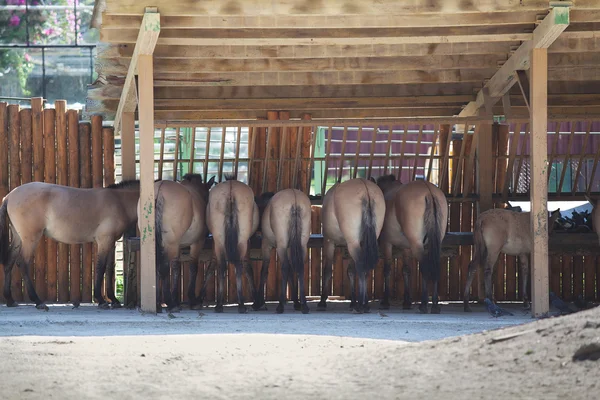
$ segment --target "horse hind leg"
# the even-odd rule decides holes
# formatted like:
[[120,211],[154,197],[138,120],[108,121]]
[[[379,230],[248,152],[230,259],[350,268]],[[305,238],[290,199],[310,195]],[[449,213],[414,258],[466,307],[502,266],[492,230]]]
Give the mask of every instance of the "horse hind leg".
[[351,312],[352,311],[357,307],[357,301],[355,289],[356,281],[356,271],[355,264],[353,260],[352,260],[348,263],[347,274],[349,281],[351,293],[351,299],[349,308]]
[[[267,280],[270,261],[271,246],[264,245],[262,251],[262,264],[261,269],[260,280],[258,288],[256,289],[256,293],[252,307],[256,311],[267,310],[265,303],[265,284]],[[263,239],[265,244],[266,240]]]
[[[109,260],[111,254],[111,247],[114,247],[111,243],[112,238],[103,238],[97,241],[97,246],[98,248],[96,265],[94,287],[94,297],[97,303],[99,309],[109,309],[109,305],[102,295],[102,285]],[[109,287],[112,285],[107,285],[107,292]]]
[[17,244],[13,238],[13,244],[9,250],[10,251],[7,262],[4,266],[4,276],[5,278],[4,283],[3,294],[6,301],[6,307],[16,307],[17,305],[12,296],[11,290],[12,272],[13,267],[20,255],[20,244]]
[[114,286],[115,262],[115,248],[113,245],[112,247],[106,261],[106,283],[107,281],[106,290],[106,295],[109,299],[111,301],[110,306],[113,309],[122,308],[121,304],[116,297],[115,292]]
[[181,296],[180,290],[181,278],[181,272],[182,264],[177,258],[171,262],[172,280],[171,297],[174,309],[173,311],[181,311],[181,300],[180,302]]
[[521,277],[520,287],[520,291],[522,294],[523,307],[526,309],[530,309],[530,306],[527,291],[527,287],[529,275],[529,254],[522,254],[518,256],[521,269],[520,273]]
[[473,312],[469,304],[470,296],[470,290],[472,283],[477,267],[477,262],[473,260],[468,264],[468,272],[464,290],[463,297],[463,306],[464,312]]
[[402,252],[402,268],[404,289],[403,298],[403,309],[410,310],[412,306],[412,302],[410,290],[411,288],[411,258],[409,249],[403,249]]
[[390,308],[390,304],[389,300],[390,294],[390,280],[392,257],[392,244],[387,243],[383,245],[384,261],[384,296],[380,303],[380,309],[386,310]]
[[227,263],[225,259],[225,255],[220,253],[220,257],[217,257],[218,279],[217,299],[217,303],[215,307],[215,313],[222,313],[224,309],[223,302],[224,304],[224,291],[225,279]]
[[279,303],[275,311],[280,314],[284,312],[284,307],[287,301],[286,295],[286,291],[291,268],[288,256],[285,247],[284,249],[278,248],[278,255],[281,260],[282,275],[280,296]]
[[325,311],[327,306],[326,302],[329,294],[331,278],[332,278],[332,267],[335,250],[335,246],[334,243],[328,240],[325,240],[324,247],[324,262],[322,284],[322,293],[320,302],[318,303],[317,310],[320,311]]
[[37,294],[33,282],[29,273],[29,267],[33,258],[33,254],[41,237],[41,233],[37,238],[31,241],[22,242],[20,254],[16,260],[26,285],[30,300],[36,304],[36,308],[41,310],[48,311],[48,307],[43,303]]

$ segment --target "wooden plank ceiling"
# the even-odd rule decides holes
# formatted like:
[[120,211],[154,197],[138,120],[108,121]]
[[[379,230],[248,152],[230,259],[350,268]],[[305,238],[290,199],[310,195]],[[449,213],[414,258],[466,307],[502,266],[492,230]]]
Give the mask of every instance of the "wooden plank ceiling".
[[[202,0],[158,0],[150,3],[146,0],[106,0],[101,23],[101,45],[98,50],[96,69],[100,77],[88,90],[87,113],[114,117],[132,56],[145,6],[157,7],[161,21],[161,31],[154,54],[155,120],[243,119],[265,116],[267,110],[289,110],[293,119],[309,112],[314,118],[342,118],[458,115],[466,104],[477,99],[476,95],[523,41],[530,40],[535,27],[548,13],[552,2],[539,0],[411,0],[403,1],[381,0]],[[600,115],[600,0],[577,0],[571,2],[570,25],[549,48],[549,113],[550,117],[572,114]],[[528,117],[527,107],[517,84],[509,92],[512,116]],[[494,108],[494,114],[504,114],[500,101]]]

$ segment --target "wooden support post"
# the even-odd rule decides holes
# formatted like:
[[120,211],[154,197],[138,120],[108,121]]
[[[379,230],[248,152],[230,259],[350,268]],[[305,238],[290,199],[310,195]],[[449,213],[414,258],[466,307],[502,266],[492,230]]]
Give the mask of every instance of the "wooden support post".
[[[66,113],[66,101],[62,100],[55,101],[56,119],[56,132],[57,154],[57,184],[61,185],[68,186],[68,137]],[[58,286],[58,301],[65,304],[69,299],[69,245],[62,243],[58,243],[58,250],[57,276]]]
[[[56,111],[53,109],[45,109],[43,120],[44,129],[45,161],[45,171],[44,182],[56,184]],[[47,301],[53,302],[57,301],[57,242],[52,239],[47,239],[47,264],[46,268],[47,282]],[[90,301],[91,299],[91,286],[90,288]]]
[[479,137],[477,143],[477,192],[479,196],[478,208],[477,215],[485,211],[493,208],[493,202],[492,198],[493,190],[493,166],[492,131],[492,127],[491,123],[482,122],[480,126]]
[[[8,122],[8,104],[5,102],[0,102],[0,148],[5,150],[0,152],[0,198],[4,198],[9,192],[9,145]],[[2,265],[2,272],[0,272],[0,288],[4,288],[4,270]],[[0,233],[3,234],[8,235],[8,227],[6,227],[4,231]],[[0,301],[5,301],[2,293],[0,293]]]
[[[67,117],[68,151],[69,169],[68,178],[69,186],[79,188],[80,186],[80,166],[79,151],[80,147],[79,140],[79,118],[77,110],[68,110],[66,115]],[[69,265],[70,281],[70,299],[72,303],[76,305],[81,302],[81,252],[82,246],[78,244],[70,245]]]
[[[136,179],[135,146],[135,119],[134,112],[124,112],[122,118],[121,141],[122,180],[132,180]],[[131,263],[131,257],[135,258],[136,254],[130,254],[125,246],[123,255],[124,281],[124,304],[127,306],[135,306],[138,301],[137,273],[136,266]],[[132,226],[131,230],[124,232],[124,240],[129,237],[136,236],[136,228]]]
[[[33,180],[39,182],[43,182],[44,178],[44,145],[43,116],[43,99],[39,97],[31,99],[32,119],[33,145]],[[47,294],[46,289],[46,237],[42,236],[36,250],[35,259],[35,287],[38,295],[42,301],[46,301]]]
[[157,303],[156,292],[155,241],[155,223],[154,172],[154,107],[153,84],[153,64],[152,55],[143,54],[139,56],[138,62],[139,66],[139,89],[140,93],[139,112],[140,138],[140,177],[141,182],[140,205],[140,217],[138,223],[140,228],[141,248],[140,254],[141,258],[141,310],[148,313],[156,313],[156,307]]
[[532,315],[537,318],[549,312],[548,233],[547,196],[547,172],[547,81],[548,69],[546,48],[533,48],[531,56],[531,73],[530,88],[531,114],[530,119],[531,133],[530,138],[531,157],[531,193],[530,197],[531,205],[531,232],[533,240],[533,247],[531,255],[532,283]]
[[[91,133],[91,123],[84,122],[79,124],[79,149],[80,171],[80,186],[83,188],[92,188],[92,173]],[[93,273],[93,243],[85,243],[82,249],[82,258],[81,269],[82,281],[81,302],[88,303],[92,301]]]

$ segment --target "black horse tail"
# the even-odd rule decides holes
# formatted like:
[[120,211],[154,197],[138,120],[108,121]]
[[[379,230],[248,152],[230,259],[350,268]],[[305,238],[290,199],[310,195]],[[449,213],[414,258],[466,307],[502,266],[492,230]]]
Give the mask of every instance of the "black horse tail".
[[442,235],[440,223],[446,221],[441,221],[441,216],[442,210],[436,197],[431,192],[425,198],[425,205],[424,222],[426,234],[426,239],[428,243],[428,248],[424,251],[420,265],[422,275],[428,280],[436,282],[440,279],[441,271],[441,251]]
[[288,239],[289,237],[288,247],[290,250],[290,258],[289,262],[295,271],[301,271],[304,264],[304,251],[301,240],[302,234],[302,209],[297,204],[293,204],[290,210],[290,218],[288,232]]
[[5,265],[9,262],[10,248],[8,230],[8,213],[7,209],[8,203],[8,199],[9,198],[5,197],[0,208],[0,263]]
[[240,261],[240,257],[238,244],[239,238],[239,229],[238,212],[236,200],[231,194],[227,202],[225,210],[225,219],[224,223],[225,235],[225,248],[227,261],[232,262],[236,262]]
[[368,195],[362,199],[362,204],[360,236],[362,238],[361,243],[361,254],[359,258],[363,272],[365,272],[374,269],[379,259],[378,243],[376,231],[377,225],[374,208],[370,198]]
[[166,259],[166,255],[164,249],[162,234],[162,224],[164,204],[164,198],[161,194],[160,185],[157,191],[157,195],[155,201],[155,246],[157,261],[157,269],[160,269],[165,263]]
[[474,243],[473,258],[472,262],[476,265],[483,265],[488,256],[487,247],[483,235],[483,226],[480,219],[476,223],[474,231]]

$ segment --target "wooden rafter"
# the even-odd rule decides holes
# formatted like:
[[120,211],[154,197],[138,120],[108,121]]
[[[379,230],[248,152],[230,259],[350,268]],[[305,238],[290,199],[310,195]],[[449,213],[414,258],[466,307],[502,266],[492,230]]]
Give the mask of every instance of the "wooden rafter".
[[[496,102],[513,86],[516,81],[515,76],[516,71],[529,69],[530,65],[530,53],[533,48],[548,48],[561,33],[566,29],[569,24],[569,7],[555,7],[550,12],[533,32],[532,39],[523,43],[493,77],[489,81],[484,87],[489,94],[488,103],[493,102],[492,104]],[[478,110],[486,104],[486,97],[482,89],[478,94],[476,99],[473,105],[469,105],[458,115],[466,117],[476,114]]]
[[137,64],[139,55],[152,55],[160,33],[160,15],[155,8],[147,7],[141,23],[134,50],[128,69],[127,74],[121,95],[114,122],[114,128],[117,133],[119,131],[123,112],[134,112],[137,105],[137,100],[135,80],[135,74],[137,70]]

